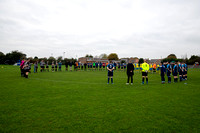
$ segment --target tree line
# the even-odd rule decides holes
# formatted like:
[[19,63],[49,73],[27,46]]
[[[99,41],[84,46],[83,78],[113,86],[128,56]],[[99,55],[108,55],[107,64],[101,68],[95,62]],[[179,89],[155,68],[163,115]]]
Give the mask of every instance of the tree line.
[[[5,54],[2,52],[0,52],[0,64],[7,64],[11,65],[16,63],[20,60],[28,57],[26,57],[27,55],[19,51],[16,50],[9,53]],[[162,59],[163,62],[176,62],[178,61],[187,63],[188,65],[192,65],[196,63],[196,62],[200,63],[200,56],[194,55],[192,55],[188,60],[187,58],[183,59],[178,59],[175,54],[171,54],[166,57],[167,58]],[[30,61],[33,63],[37,61],[40,62],[42,60],[44,60],[46,62],[48,60],[50,64],[54,61],[59,61],[57,62],[61,61],[63,65],[64,64],[68,62],[72,62],[73,63],[77,61],[77,59],[71,58],[73,59],[64,58],[64,60],[62,56],[60,56],[56,59],[55,57],[51,56],[49,58],[43,57],[45,58],[38,58],[36,55],[33,59],[33,57],[29,57]],[[102,58],[110,60],[119,60],[118,55],[116,53],[112,53],[108,55],[106,54],[102,54],[97,58]],[[94,58],[92,55],[87,54],[85,57]],[[139,63],[141,63],[143,62],[143,58],[139,58]]]

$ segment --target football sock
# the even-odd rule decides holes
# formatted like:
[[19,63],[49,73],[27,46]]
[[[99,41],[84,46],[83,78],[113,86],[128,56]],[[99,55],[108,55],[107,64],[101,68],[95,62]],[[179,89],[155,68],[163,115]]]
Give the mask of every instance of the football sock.
[[111,83],[113,83],[113,78],[111,78]]
[[146,78],[146,82],[148,85],[148,78]]
[[108,78],[108,84],[110,79],[111,78]]

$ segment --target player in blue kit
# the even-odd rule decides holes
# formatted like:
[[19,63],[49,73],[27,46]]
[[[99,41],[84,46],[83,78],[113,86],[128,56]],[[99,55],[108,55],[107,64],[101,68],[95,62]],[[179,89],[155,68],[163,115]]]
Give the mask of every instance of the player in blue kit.
[[112,85],[113,83],[113,71],[115,67],[112,63],[112,61],[109,61],[111,62],[107,65],[108,75],[108,85],[109,83],[110,78],[111,80]]
[[178,72],[178,67],[176,62],[173,68],[173,70],[174,82],[178,82],[178,76],[177,78]]
[[168,61],[167,64],[167,71],[168,83],[171,83],[171,77],[172,67]]
[[187,74],[188,68],[186,63],[184,63],[184,70],[185,68],[184,72],[185,76],[185,80],[187,80]]
[[162,61],[161,64],[160,68],[161,74],[161,80],[163,85],[165,82],[165,76],[164,78],[166,71],[165,67]]
[[185,80],[185,66],[183,62],[182,65],[182,80]]
[[178,70],[179,74],[180,82],[182,81],[182,66],[180,62],[178,64]]

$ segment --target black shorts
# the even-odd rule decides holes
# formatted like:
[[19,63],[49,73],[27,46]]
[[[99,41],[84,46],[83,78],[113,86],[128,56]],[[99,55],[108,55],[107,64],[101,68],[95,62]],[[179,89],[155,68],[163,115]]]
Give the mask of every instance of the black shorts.
[[31,70],[29,69],[24,69],[24,72],[29,72]]
[[42,69],[44,69],[44,66],[41,66]]
[[108,76],[113,76],[113,72],[109,71],[108,72]]
[[46,68],[49,68],[49,66],[46,66]]
[[185,74],[187,74],[187,71],[185,71]]
[[178,74],[179,73],[175,72],[174,71],[173,76],[177,76]]
[[148,76],[148,72],[142,72],[142,76]]
[[182,75],[184,73],[181,71],[179,71],[179,75]]
[[171,74],[171,72],[167,72],[167,73],[168,78]]

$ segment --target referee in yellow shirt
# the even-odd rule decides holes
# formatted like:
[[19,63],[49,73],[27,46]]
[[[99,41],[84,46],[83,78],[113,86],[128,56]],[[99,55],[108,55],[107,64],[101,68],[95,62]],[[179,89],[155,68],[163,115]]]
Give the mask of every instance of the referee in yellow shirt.
[[145,62],[147,61],[145,59],[144,62],[142,65],[142,84],[144,84],[144,78],[146,78],[146,82],[148,85],[148,76],[149,64]]

